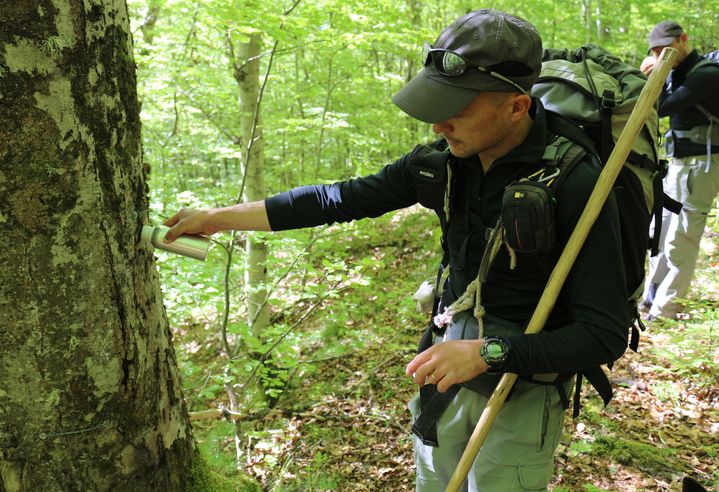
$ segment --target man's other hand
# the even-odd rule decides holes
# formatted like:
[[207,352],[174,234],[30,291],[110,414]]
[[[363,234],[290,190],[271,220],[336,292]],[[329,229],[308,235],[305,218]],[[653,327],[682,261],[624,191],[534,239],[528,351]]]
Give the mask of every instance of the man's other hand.
[[657,58],[653,56],[648,56],[644,58],[640,66],[640,70],[646,75],[649,76],[657,62]]
[[484,341],[480,340],[453,340],[440,343],[433,346],[419,354],[407,365],[406,374],[412,377],[420,387],[428,383],[437,385],[437,390],[443,392],[449,389],[452,385],[465,382],[487,371],[488,367],[479,354],[479,348]]

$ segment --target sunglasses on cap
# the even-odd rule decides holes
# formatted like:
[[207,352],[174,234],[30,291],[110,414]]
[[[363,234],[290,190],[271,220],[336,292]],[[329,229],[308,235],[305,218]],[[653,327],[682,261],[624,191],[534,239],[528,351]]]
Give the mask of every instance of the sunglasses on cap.
[[425,67],[433,64],[434,69],[443,75],[451,77],[455,77],[463,75],[468,69],[475,69],[503,82],[511,85],[517,89],[523,94],[528,95],[527,91],[513,81],[497,73],[486,68],[472,63],[461,55],[453,51],[445,49],[435,49],[429,43],[425,42],[423,48],[423,58]]

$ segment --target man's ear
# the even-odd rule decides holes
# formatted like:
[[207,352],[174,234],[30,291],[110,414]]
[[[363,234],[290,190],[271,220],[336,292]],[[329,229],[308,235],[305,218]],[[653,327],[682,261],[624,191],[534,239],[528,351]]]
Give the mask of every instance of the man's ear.
[[512,120],[520,121],[526,115],[527,115],[532,104],[531,97],[525,94],[516,94],[513,99],[512,110]]

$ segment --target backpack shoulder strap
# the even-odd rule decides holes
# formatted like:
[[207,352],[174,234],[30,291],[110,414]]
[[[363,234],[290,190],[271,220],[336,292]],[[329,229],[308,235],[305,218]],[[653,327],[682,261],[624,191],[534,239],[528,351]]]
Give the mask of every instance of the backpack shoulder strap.
[[553,111],[545,110],[548,130],[553,134],[565,137],[583,148],[587,153],[596,154],[595,146],[592,140],[578,125],[568,118],[560,114]]
[[550,184],[554,194],[558,199],[564,180],[571,171],[587,154],[591,154],[598,158],[592,140],[579,126],[567,118],[557,113],[547,111],[547,122],[550,132],[558,136],[545,149],[543,160],[560,169],[557,178]]
[[[556,198],[558,199],[564,182],[573,168],[589,154],[599,158],[592,141],[589,137],[578,125],[559,114],[547,111],[547,117],[548,127],[552,133],[559,136],[545,149],[544,159],[552,158],[560,172],[557,177],[550,185]],[[577,417],[581,408],[580,398],[582,378],[586,378],[599,394],[603,400],[606,406],[611,399],[613,394],[609,380],[601,367],[595,367],[576,373],[575,392],[573,406],[573,418]],[[550,147],[556,147],[557,151],[551,150]]]
[[695,107],[708,119],[710,123],[715,124],[719,124],[719,117],[718,117],[714,115],[707,109],[702,105],[698,104],[695,104]]
[[[716,67],[714,68],[719,69],[719,63],[709,58],[701,57],[690,69],[687,73],[687,77],[688,76],[695,71],[700,68],[711,66]],[[714,115],[703,106],[698,104],[693,105],[713,124],[719,124],[719,117]]]

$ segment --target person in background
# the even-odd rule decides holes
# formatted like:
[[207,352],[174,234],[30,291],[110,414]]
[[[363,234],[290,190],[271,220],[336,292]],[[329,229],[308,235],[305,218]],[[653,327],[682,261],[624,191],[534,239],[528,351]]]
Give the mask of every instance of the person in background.
[[[164,224],[172,227],[165,238],[170,242],[185,233],[210,234],[225,230],[285,230],[374,217],[418,203],[432,202],[442,218],[449,255],[448,275],[441,298],[439,312],[454,304],[477,276],[490,229],[499,219],[504,189],[515,180],[543,171],[545,149],[556,137],[549,131],[542,102],[528,95],[541,70],[542,48],[540,35],[531,23],[507,13],[486,9],[468,13],[446,28],[431,45],[426,42],[422,56],[424,68],[393,97],[393,102],[413,118],[431,124],[438,140],[418,147],[374,174],[332,184],[300,187],[258,202],[205,210],[182,209]],[[543,332],[527,336],[523,332],[541,296],[548,277],[547,256],[499,251],[482,286],[483,330],[471,310],[456,313],[442,330],[438,329],[430,346],[407,364],[406,373],[420,387],[434,387],[440,393],[458,390],[444,411],[435,416],[437,443],[414,436],[417,491],[425,492],[445,490],[486,403],[503,371],[523,375],[499,414],[486,441],[469,474],[465,490],[489,492],[544,490],[552,478],[554,453],[558,445],[573,373],[616,360],[627,347],[629,319],[617,207],[612,195],[603,208],[569,276]],[[567,177],[555,213],[557,250],[565,247],[602,169],[594,157],[587,153]],[[425,408],[417,396],[408,404],[416,423]],[[417,165],[438,157],[441,164],[436,173]],[[539,376],[568,372],[570,378],[557,382]],[[452,179],[436,183],[449,162]]]
[[683,205],[679,215],[665,211],[662,223],[659,255],[650,258],[649,271],[645,285],[645,297],[641,307],[647,320],[676,317],[682,309],[679,299],[686,296],[693,278],[701,239],[707,218],[719,190],[719,99],[715,93],[719,83],[719,66],[704,60],[691,46],[687,34],[677,22],[669,20],[658,23],[650,33],[648,39],[651,56],[646,58],[640,67],[645,74],[650,75],[658,56],[665,47],[675,48],[678,52],[677,60],[659,98],[659,117],[670,117],[670,129],[666,136],[667,156],[671,158],[667,175],[664,180],[664,192]]

